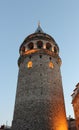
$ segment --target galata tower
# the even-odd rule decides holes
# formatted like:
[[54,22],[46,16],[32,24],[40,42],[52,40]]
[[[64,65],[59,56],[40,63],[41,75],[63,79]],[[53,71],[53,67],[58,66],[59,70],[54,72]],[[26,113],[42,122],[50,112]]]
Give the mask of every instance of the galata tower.
[[12,124],[12,129],[10,130],[67,130],[67,125],[65,109],[64,98],[62,84],[61,72],[60,71],[61,60],[59,56],[59,48],[57,44],[53,38],[49,35],[43,32],[43,31],[39,24],[35,32],[27,37],[25,39],[21,45],[19,50],[20,56],[18,62],[19,70],[17,87],[15,104],[14,113]]

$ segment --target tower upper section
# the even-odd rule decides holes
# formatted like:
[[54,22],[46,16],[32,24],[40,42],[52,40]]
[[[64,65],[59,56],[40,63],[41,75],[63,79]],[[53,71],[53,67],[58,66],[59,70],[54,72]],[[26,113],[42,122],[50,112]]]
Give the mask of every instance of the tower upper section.
[[40,24],[38,24],[38,26],[36,30],[33,34],[31,34],[25,38],[25,39],[21,45],[19,51],[20,55],[19,62],[20,65],[20,61],[21,57],[25,57],[24,56],[38,52],[43,52],[47,54],[53,55],[54,56],[58,56],[59,58],[58,54],[59,56],[59,48],[55,40],[49,35],[45,33],[44,32],[40,26]]

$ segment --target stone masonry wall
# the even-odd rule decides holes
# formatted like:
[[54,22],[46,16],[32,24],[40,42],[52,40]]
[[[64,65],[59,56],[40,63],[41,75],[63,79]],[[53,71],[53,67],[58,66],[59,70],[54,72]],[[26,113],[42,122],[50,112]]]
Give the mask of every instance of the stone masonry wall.
[[[55,58],[51,56],[51,60],[54,65],[54,68],[49,68],[50,56],[48,55],[42,55],[40,58],[40,53],[36,54],[33,54],[30,60],[29,56],[28,55],[20,66],[19,71],[17,88],[16,97],[15,107],[13,121],[12,126],[12,130],[67,130],[67,126],[65,110],[63,93],[62,82],[60,70],[60,66],[57,63]],[[33,64],[32,68],[27,68],[27,63],[31,60]]]

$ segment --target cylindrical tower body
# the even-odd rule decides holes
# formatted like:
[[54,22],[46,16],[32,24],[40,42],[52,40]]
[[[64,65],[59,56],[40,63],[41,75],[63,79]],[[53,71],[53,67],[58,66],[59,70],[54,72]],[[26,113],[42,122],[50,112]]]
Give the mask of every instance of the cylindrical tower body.
[[18,81],[17,88],[15,105],[14,114],[12,125],[12,130],[67,130],[67,126],[65,109],[63,92],[61,75],[60,70],[61,59],[60,58],[58,52],[59,54],[59,50],[58,46],[53,38],[47,34],[43,33],[40,27],[38,27],[37,31],[33,34],[30,35],[25,39],[20,48],[20,57],[18,61],[19,68]]

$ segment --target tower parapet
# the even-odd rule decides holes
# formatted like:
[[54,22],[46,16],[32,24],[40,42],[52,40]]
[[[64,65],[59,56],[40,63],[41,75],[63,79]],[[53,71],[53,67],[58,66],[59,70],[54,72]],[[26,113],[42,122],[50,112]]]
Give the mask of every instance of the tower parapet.
[[57,57],[57,61],[60,65],[61,64],[61,60],[58,54],[59,54],[59,48],[57,44],[53,38],[49,35],[43,32],[40,26],[38,26],[37,31],[36,29],[35,33],[32,34],[25,38],[25,39],[21,45],[19,50],[20,56],[19,60],[18,61],[18,65],[20,65],[21,59],[25,59],[23,58],[29,55],[31,56],[32,54],[38,52],[43,53],[47,54],[46,53],[50,55],[51,56]]

